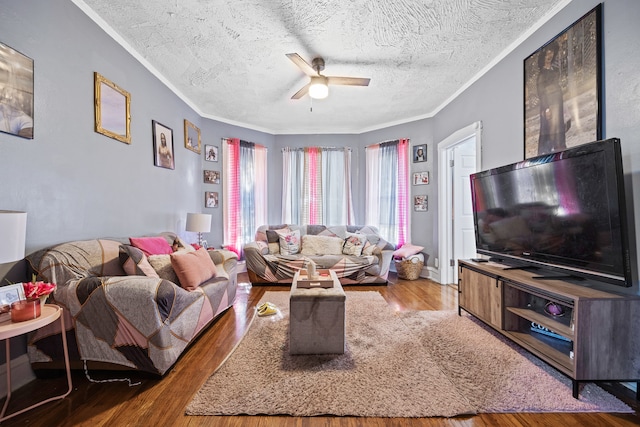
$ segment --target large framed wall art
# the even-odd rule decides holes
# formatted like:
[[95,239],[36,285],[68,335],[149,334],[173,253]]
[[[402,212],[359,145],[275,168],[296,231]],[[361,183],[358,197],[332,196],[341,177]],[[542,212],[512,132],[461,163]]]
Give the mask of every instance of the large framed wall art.
[[524,143],[525,159],[539,155],[548,154],[586,143],[602,139],[602,86],[601,57],[602,51],[601,12],[602,6],[598,5],[524,60]]
[[0,131],[6,133],[26,138],[33,139],[34,121],[34,61],[30,58],[0,42]]

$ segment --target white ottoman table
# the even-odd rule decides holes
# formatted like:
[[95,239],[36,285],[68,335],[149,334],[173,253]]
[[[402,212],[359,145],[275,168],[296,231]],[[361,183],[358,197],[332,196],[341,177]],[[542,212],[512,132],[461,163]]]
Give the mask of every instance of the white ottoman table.
[[346,295],[335,273],[329,269],[334,286],[330,288],[313,287],[309,288],[298,288],[299,272],[294,276],[290,293],[289,353],[293,355],[302,354],[343,354],[345,350],[345,307]]

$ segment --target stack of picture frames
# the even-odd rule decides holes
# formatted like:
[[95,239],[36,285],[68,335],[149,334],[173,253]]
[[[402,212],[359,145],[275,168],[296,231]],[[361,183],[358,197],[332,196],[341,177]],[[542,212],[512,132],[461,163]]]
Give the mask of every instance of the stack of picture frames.
[[[221,177],[220,170],[212,170],[206,169],[203,171],[204,175],[204,183],[219,186],[221,182],[220,177]],[[215,208],[219,206],[219,191],[205,191],[205,208]],[[219,154],[218,147],[213,145],[205,145],[204,149],[205,153],[205,161],[210,162],[218,162],[219,158]]]
[[[422,145],[417,145],[413,147],[413,163],[421,163],[427,161],[427,148],[426,143]],[[423,212],[428,210],[428,197],[425,193],[424,194],[414,195],[414,211]],[[429,171],[413,172],[413,185],[416,186],[429,184]]]

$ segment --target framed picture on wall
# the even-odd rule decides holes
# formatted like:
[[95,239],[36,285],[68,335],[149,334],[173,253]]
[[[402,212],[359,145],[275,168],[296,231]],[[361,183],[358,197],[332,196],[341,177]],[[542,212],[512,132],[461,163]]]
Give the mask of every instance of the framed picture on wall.
[[220,184],[220,171],[204,170],[204,183],[213,184]]
[[414,211],[427,211],[428,209],[428,199],[427,195],[417,195],[415,196],[414,197]]
[[524,60],[524,127],[525,159],[539,155],[544,155],[601,139],[602,135],[601,44],[601,5],[598,5],[561,33],[537,50]]
[[209,145],[205,145],[205,160],[208,161],[217,162],[218,160],[218,148],[217,146]]
[[205,207],[208,208],[217,208],[219,199],[218,198],[218,192],[205,192]]
[[422,144],[424,145],[420,145],[414,146],[413,151],[413,161],[414,163],[427,161],[427,157],[426,144]]
[[25,138],[33,139],[34,123],[34,61],[30,58],[0,42],[0,111],[3,117],[11,117],[11,120],[0,120],[0,131]]
[[154,162],[155,166],[161,167],[169,169],[174,169],[175,165],[174,158],[174,151],[172,129],[167,127],[152,119],[153,142],[154,152]]
[[185,148],[199,154],[201,153],[201,138],[200,129],[186,119],[184,121],[184,130]]
[[421,172],[415,172],[413,175],[413,185],[425,185],[429,184],[429,173],[428,171],[425,171]]
[[95,131],[109,137],[128,144],[131,144],[130,123],[130,93],[124,90],[95,71],[94,76],[95,118]]

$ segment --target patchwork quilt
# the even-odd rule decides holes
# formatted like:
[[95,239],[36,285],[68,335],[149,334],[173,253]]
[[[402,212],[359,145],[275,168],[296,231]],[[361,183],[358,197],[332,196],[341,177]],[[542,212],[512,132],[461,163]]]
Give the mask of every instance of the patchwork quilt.
[[[123,242],[116,240],[98,239],[65,243],[33,253],[27,259],[38,280],[57,284],[52,301],[64,308],[70,360],[102,362],[117,368],[133,369],[160,375],[167,372],[185,349],[208,324],[231,305],[235,299],[237,286],[236,271],[237,256],[231,251],[208,251],[217,268],[217,275],[191,292],[164,277],[150,277],[143,275],[126,275],[119,259],[119,249]],[[47,363],[60,363],[63,359],[59,321],[28,335],[28,354],[34,369],[46,367]],[[171,233],[164,233],[165,238],[171,243],[176,236]]]

